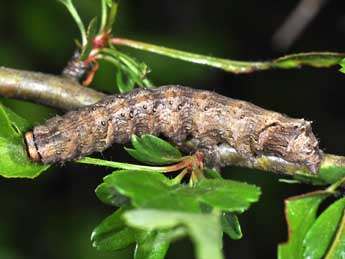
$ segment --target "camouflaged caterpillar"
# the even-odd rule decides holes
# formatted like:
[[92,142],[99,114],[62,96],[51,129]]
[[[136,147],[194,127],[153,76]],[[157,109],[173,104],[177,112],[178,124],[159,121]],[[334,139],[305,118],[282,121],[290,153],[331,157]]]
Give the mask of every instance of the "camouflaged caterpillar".
[[[302,119],[293,119],[279,113],[266,110],[245,101],[235,100],[209,91],[197,90],[180,86],[163,86],[158,88],[148,89],[136,89],[126,94],[112,95],[93,105],[84,107],[50,119],[45,124],[37,126],[25,134],[26,147],[30,158],[34,161],[46,164],[77,159],[92,153],[103,151],[114,143],[128,143],[132,134],[149,134],[163,136],[183,150],[189,152],[200,150],[204,152],[206,162],[216,165],[220,163],[217,153],[217,148],[224,144],[234,149],[242,158],[253,161],[261,156],[273,156],[288,162],[298,164],[308,168],[313,173],[317,173],[322,157],[322,152],[319,148],[318,142],[311,129],[311,123]],[[187,141],[194,146],[184,145]]]

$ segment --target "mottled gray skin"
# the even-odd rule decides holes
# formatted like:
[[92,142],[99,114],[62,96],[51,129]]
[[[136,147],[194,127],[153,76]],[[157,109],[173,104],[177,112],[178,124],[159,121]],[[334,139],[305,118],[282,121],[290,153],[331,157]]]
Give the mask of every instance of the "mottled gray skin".
[[128,143],[132,134],[140,135],[145,134],[159,135],[163,136],[186,152],[203,151],[205,155],[205,161],[210,164],[222,166],[226,164],[219,155],[218,148],[221,144],[225,144],[235,150],[243,159],[254,160],[263,155],[277,157],[291,163],[296,163],[305,166],[312,172],[317,173],[323,153],[319,149],[317,140],[312,132],[310,123],[302,119],[293,119],[281,114],[263,109],[247,102],[236,100],[219,95],[213,92],[198,90],[180,86],[163,86],[158,88],[148,89],[138,89],[126,94],[108,96],[95,105],[88,106],[67,113],[63,116],[57,116],[48,120],[45,124],[33,128],[33,138],[34,146],[28,144],[28,150],[36,149],[42,163],[53,163],[76,159],[95,152],[101,152],[114,143]]

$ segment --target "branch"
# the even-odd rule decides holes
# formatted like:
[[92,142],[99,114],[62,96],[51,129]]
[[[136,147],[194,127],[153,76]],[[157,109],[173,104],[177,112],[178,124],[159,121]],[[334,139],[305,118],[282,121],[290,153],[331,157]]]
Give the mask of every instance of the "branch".
[[[34,72],[24,71],[0,67],[0,95],[8,97],[32,101],[65,110],[69,110],[95,103],[105,96],[105,94],[82,86],[77,82],[68,78],[50,75]],[[336,182],[340,178],[345,176],[345,157],[325,154],[320,168],[319,174],[313,175],[304,167],[273,156],[262,156],[252,161],[245,160],[234,149],[229,146],[224,144],[219,147],[219,155],[224,165],[234,165],[266,171],[273,172],[280,172],[286,175],[291,175],[304,182],[309,182],[313,184],[326,184]]]
[[82,86],[75,80],[59,76],[49,75],[41,73],[25,71],[0,67],[0,95],[6,97],[27,100],[53,107],[65,110],[71,110],[83,106],[92,104],[103,98],[105,94]]
[[229,72],[237,74],[248,73],[273,69],[294,69],[299,68],[302,66],[308,66],[320,68],[325,67],[336,66],[345,57],[345,53],[327,52],[310,52],[286,55],[276,59],[260,62],[242,61],[226,59],[192,53],[169,48],[142,42],[121,38],[113,38],[109,41],[115,45],[124,46],[165,56],[193,63],[214,67]]

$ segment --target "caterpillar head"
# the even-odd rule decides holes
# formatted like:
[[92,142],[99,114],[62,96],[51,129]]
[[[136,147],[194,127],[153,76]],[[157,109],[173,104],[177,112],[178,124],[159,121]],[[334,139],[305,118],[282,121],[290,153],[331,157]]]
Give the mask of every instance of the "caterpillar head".
[[319,145],[318,141],[312,131],[311,126],[311,122],[305,121],[303,120],[301,124],[295,127],[295,133],[293,137],[289,142],[287,150],[291,157],[291,159],[303,164],[313,173],[315,174],[318,172],[319,168],[322,158],[322,153],[320,149],[319,150]]
[[28,156],[31,160],[35,162],[39,162],[41,161],[41,157],[37,149],[34,139],[33,133],[32,131],[28,131],[27,133],[26,131],[24,138],[26,149]]

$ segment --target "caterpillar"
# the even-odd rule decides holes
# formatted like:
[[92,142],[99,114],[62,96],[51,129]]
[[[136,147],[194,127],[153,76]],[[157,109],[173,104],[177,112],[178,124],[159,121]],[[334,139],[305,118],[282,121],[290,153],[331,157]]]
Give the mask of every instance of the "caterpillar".
[[103,151],[114,143],[123,144],[129,142],[132,134],[140,135],[147,134],[163,136],[182,150],[189,153],[198,150],[203,151],[206,163],[223,166],[224,164],[219,157],[219,151],[225,145],[231,148],[243,159],[250,161],[254,161],[262,156],[274,156],[287,162],[296,164],[306,167],[313,173],[317,173],[322,159],[322,152],[319,148],[319,143],[312,131],[311,122],[301,119],[294,119],[282,114],[264,109],[248,102],[232,99],[213,92],[193,89],[181,86],[172,86],[168,85],[150,89],[142,88],[135,89],[129,93],[112,95],[106,97],[98,103],[71,111],[62,116],[56,116],[37,126],[25,133],[26,148],[28,155],[33,161],[47,164],[77,159],[92,153]]

